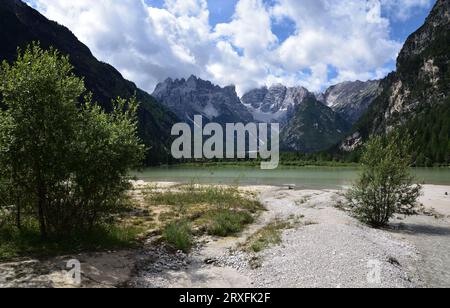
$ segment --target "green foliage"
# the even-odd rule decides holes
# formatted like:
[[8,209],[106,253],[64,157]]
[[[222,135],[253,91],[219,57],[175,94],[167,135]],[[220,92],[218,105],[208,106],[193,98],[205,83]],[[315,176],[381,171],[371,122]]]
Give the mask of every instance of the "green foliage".
[[175,248],[184,252],[189,252],[192,247],[193,243],[192,228],[190,223],[185,220],[173,222],[166,226],[163,233],[163,237],[167,243],[171,245]]
[[238,212],[227,210],[218,210],[220,211],[215,211],[210,214],[211,216],[210,218],[211,222],[207,229],[208,234],[211,235],[224,237],[238,233],[242,231],[246,225],[250,224],[254,221],[253,217],[247,212]]
[[92,229],[110,214],[122,206],[129,184],[126,176],[130,169],[138,166],[143,158],[144,150],[137,137],[137,121],[136,116],[137,104],[135,100],[126,101],[119,98],[113,104],[115,109],[110,113],[106,113],[96,104],[91,102],[91,95],[85,95],[84,81],[73,74],[73,69],[67,57],[62,56],[55,49],[43,50],[35,43],[19,54],[15,64],[2,63],[0,74],[0,92],[5,109],[0,112],[0,177],[5,186],[9,188],[6,198],[17,213],[17,222],[20,227],[20,213],[26,213],[32,216],[37,215],[42,237],[52,234],[65,234]]
[[396,131],[388,136],[378,136],[374,137],[367,142],[362,158],[363,169],[359,180],[347,194],[347,199],[352,206],[357,217],[363,222],[376,227],[381,227],[387,224],[395,213],[400,213],[411,214],[416,206],[417,200],[421,193],[421,185],[413,185],[414,179],[409,173],[409,168],[411,161],[411,157],[407,154],[410,147],[410,142]]
[[426,108],[420,112],[401,129],[401,135],[410,136],[413,141],[411,150],[414,166],[420,166],[431,167],[435,165],[446,165],[450,164],[450,150],[449,146],[450,140],[450,101],[444,104],[438,104],[432,107]]
[[[429,19],[421,28],[408,39],[398,58],[397,72],[391,74],[382,81],[383,91],[356,125],[355,130],[361,133],[362,137],[367,140],[371,134],[382,131],[389,127],[400,127],[402,135],[409,137],[414,141],[410,152],[415,166],[421,166],[448,165],[450,160],[450,153],[448,149],[450,118],[450,103],[449,99],[450,81],[450,67],[449,63],[450,45],[450,33],[448,29],[448,23],[437,24],[434,18],[445,18],[441,16],[434,16]],[[405,92],[403,105],[406,112],[400,113],[393,113],[390,118],[386,120],[386,112],[394,95],[394,85],[400,82]],[[438,68],[437,75],[432,78],[424,70],[424,64],[432,60],[432,65]],[[437,12],[432,12],[432,16]]]
[[74,232],[71,236],[59,235],[55,234],[51,235],[45,240],[41,238],[38,221],[31,219],[24,221],[21,230],[10,225],[0,227],[0,260],[8,260],[14,258],[27,256],[40,257],[48,257],[85,251],[102,251],[106,250],[130,248],[136,247],[139,243],[137,239],[142,230],[136,227],[115,226],[104,224],[98,225],[88,232]]

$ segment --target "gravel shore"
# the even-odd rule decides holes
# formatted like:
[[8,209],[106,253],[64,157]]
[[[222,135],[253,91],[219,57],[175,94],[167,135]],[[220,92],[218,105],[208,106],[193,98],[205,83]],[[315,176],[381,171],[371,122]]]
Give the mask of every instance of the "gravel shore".
[[[154,245],[151,240],[139,251],[86,254],[43,261],[29,260],[0,264],[0,287],[71,287],[65,275],[65,262],[73,257],[82,261],[83,277],[82,287],[115,287],[120,286],[158,288],[210,288],[282,287],[381,288],[449,287],[450,281],[450,187],[427,185],[421,201],[426,208],[421,215],[409,217],[396,216],[389,228],[380,231],[363,225],[336,206],[341,198],[339,191],[322,190],[318,191],[298,190],[286,188],[257,186],[242,188],[258,195],[267,209],[254,223],[238,237],[224,238],[203,237],[190,255],[180,252],[174,252],[163,246]],[[269,248],[259,253],[250,253],[243,250],[242,245],[251,235],[275,220],[294,220],[300,222],[295,227],[283,231],[281,244]]]
[[[340,197],[336,191],[300,191],[276,188],[248,187],[261,193],[261,200],[268,209],[253,227],[238,239],[210,240],[188,257],[190,266],[180,270],[160,272],[145,270],[138,272],[132,283],[136,287],[198,287],[213,286],[226,288],[235,287],[349,287],[353,288],[366,287],[417,287],[420,283],[419,278],[409,271],[410,266],[419,260],[419,255],[415,248],[407,243],[399,240],[387,232],[368,228],[334,206]],[[274,219],[291,219],[298,216],[308,225],[284,231],[282,244],[266,250],[258,254],[248,254],[239,249],[239,245],[252,233]],[[374,270],[379,271],[374,278],[370,275]]]

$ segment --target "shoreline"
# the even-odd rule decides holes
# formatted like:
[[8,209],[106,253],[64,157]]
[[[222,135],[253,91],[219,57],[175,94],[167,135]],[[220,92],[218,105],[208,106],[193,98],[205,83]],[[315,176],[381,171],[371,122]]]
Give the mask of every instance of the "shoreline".
[[[149,182],[177,182],[187,184],[197,183],[199,184],[234,185],[247,186],[260,185],[282,187],[290,185],[295,185],[300,189],[340,189],[345,188],[353,183],[357,180],[360,173],[358,168],[352,167],[291,167],[268,171],[262,171],[257,168],[211,167],[213,168],[183,167],[158,167],[146,169],[139,172],[130,173],[131,179]],[[416,182],[427,185],[446,186],[450,186],[450,168],[416,168],[411,171],[412,175],[416,178]]]

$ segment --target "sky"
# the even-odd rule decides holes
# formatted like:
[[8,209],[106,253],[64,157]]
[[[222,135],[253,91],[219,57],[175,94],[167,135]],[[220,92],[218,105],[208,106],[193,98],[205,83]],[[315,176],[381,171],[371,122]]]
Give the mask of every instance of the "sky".
[[87,45],[98,59],[114,66],[128,79],[134,82],[141,88],[151,93],[157,84],[168,78],[186,78],[193,74],[221,86],[236,85],[239,96],[254,88],[280,83],[290,86],[303,86],[312,91],[319,92],[334,84],[345,81],[380,79],[395,69],[395,60],[407,37],[422,25],[436,0],[95,0],[62,1],[58,0],[25,0],[48,18],[68,27],[80,40]]

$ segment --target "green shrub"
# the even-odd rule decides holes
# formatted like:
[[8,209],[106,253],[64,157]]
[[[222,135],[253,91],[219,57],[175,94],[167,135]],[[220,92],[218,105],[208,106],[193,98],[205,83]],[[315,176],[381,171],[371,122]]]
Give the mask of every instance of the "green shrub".
[[374,137],[367,142],[362,158],[363,169],[359,180],[347,194],[347,199],[352,207],[355,214],[361,221],[375,227],[381,227],[386,225],[395,213],[399,213],[412,214],[417,203],[417,200],[421,194],[421,186],[413,184],[415,179],[410,175],[411,156],[407,155],[411,142],[398,133],[394,132],[387,136],[378,136]]

